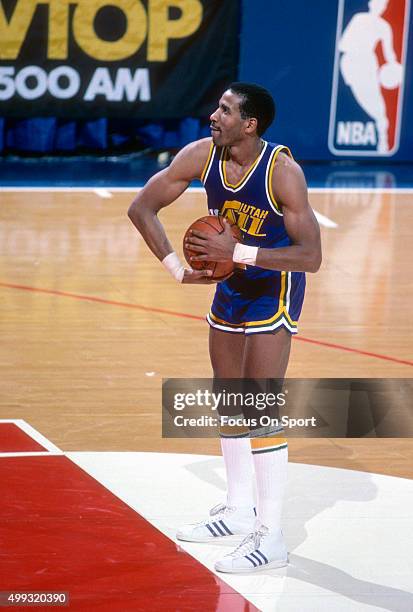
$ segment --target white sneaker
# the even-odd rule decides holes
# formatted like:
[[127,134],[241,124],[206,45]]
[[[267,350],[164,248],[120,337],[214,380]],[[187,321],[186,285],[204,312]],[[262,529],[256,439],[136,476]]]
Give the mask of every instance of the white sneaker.
[[255,511],[253,508],[249,509],[238,509],[234,507],[230,507],[223,504],[220,504],[211,509],[209,518],[201,522],[194,524],[188,524],[181,527],[177,532],[177,539],[186,541],[199,542],[209,542],[223,537],[240,536],[244,536],[254,529],[255,519]]
[[262,526],[256,531],[249,534],[233,552],[225,556],[215,564],[215,570],[230,573],[249,573],[267,569],[285,567],[288,563],[288,554],[281,531],[271,533],[266,526]]

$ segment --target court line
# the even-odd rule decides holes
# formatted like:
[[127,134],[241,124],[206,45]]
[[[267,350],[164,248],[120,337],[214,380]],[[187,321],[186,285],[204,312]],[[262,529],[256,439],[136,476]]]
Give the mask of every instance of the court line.
[[[248,596],[231,584],[234,580],[219,576],[205,562],[179,546],[171,536],[164,533],[151,520],[147,520],[141,513],[64,453],[59,457],[50,455],[41,459],[25,454],[20,460],[0,461],[5,484],[2,491],[2,512],[6,519],[12,517],[12,526],[3,534],[4,547],[13,563],[8,563],[3,572],[3,582],[8,585],[10,591],[21,592],[21,583],[25,585],[26,591],[38,592],[45,581],[38,574],[51,573],[56,585],[63,584],[70,593],[70,609],[139,610],[153,609],[153,594],[156,593],[160,609],[182,609],[182,587],[179,583],[179,577],[184,575],[191,587],[185,595],[186,608],[196,610],[203,603],[206,610],[216,609],[218,599],[222,609],[260,612]],[[88,582],[77,578],[91,572],[91,559],[93,559],[92,588]],[[147,543],[141,555],[136,554],[142,547],[142,542]],[[45,569],[37,573],[32,570],[40,565]],[[83,603],[90,601],[93,594],[93,607]],[[163,575],[170,565],[173,571]],[[123,543],[128,533],[128,547]],[[54,555],[45,555],[50,549]],[[18,572],[14,569],[18,559]]]
[[[134,193],[139,191],[143,188],[138,186],[136,189],[130,188],[117,188],[113,187],[97,188],[85,188],[81,187],[71,188],[62,187],[52,188],[44,188],[40,187],[31,189],[26,187],[20,188],[16,188],[0,187],[0,192],[7,192],[20,191],[24,192],[37,191],[66,192],[70,191],[77,192],[91,192],[103,199],[109,199],[113,197],[113,193],[120,192],[130,192]],[[314,211],[315,215],[320,225],[330,229],[338,227],[337,223],[315,210]],[[205,189],[202,187],[189,187],[185,192],[196,193],[205,193]]]
[[62,454],[62,451],[47,438],[44,436],[23,419],[12,419],[8,421],[2,418],[1,423],[8,422],[12,422],[15,424],[24,432],[35,441],[41,445],[47,450],[49,454]]
[[34,292],[43,293],[76,299],[84,301],[88,301],[129,308],[150,312],[164,314],[197,320],[204,320],[205,318],[198,315],[194,315],[187,313],[182,313],[165,309],[124,302],[110,300],[93,296],[82,295],[73,293],[55,290],[34,287],[0,282],[0,287],[19,289]]
[[405,360],[372,352],[345,346],[339,344],[316,340],[300,336],[294,338],[301,341],[326,347],[354,353],[375,358],[389,361],[406,365],[413,366],[413,361]]
[[40,451],[36,452],[36,451],[31,452],[27,451],[17,451],[15,452],[0,452],[0,458],[7,458],[30,457],[42,457],[59,456],[63,456],[63,452],[58,452]]
[[112,193],[109,190],[101,188],[98,188],[94,190],[94,192],[95,194],[104,199],[109,199],[113,197]]
[[[38,293],[42,293],[81,300],[117,306],[155,313],[165,314],[173,316],[195,320],[204,321],[205,317],[171,310],[112,300],[96,297],[55,290],[40,288],[17,284],[0,282],[0,287],[23,290]],[[344,351],[410,366],[413,366],[413,361],[401,359],[394,357],[354,348],[342,345],[308,338],[301,336],[294,336],[295,340],[309,343],[325,347]]]
[[0,430],[3,430],[2,425],[14,425],[22,432],[39,445],[44,450],[31,450],[21,451],[17,450],[11,451],[0,451],[0,458],[21,457],[58,456],[63,455],[63,452],[55,445],[25,421],[21,419],[0,419]]
[[317,210],[313,209],[313,211],[319,224],[325,227],[330,228],[337,228],[338,224],[328,217],[318,212]]

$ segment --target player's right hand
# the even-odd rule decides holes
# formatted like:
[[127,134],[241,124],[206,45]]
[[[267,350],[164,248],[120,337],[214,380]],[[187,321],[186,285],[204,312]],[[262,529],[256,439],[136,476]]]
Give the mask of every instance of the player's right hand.
[[210,284],[217,283],[211,277],[213,272],[210,270],[195,270],[186,268],[184,272],[184,276],[182,282],[182,283],[187,284]]

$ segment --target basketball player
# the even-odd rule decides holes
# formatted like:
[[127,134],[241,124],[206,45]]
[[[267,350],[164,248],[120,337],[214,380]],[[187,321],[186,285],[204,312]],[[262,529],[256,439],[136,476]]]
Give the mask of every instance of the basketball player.
[[[220,378],[283,379],[287,368],[292,334],[295,334],[304,296],[305,272],[317,272],[321,262],[321,252],[319,227],[308,201],[306,185],[302,170],[292,158],[288,147],[265,141],[261,136],[273,121],[275,110],[273,99],[265,89],[253,84],[233,83],[222,95],[217,110],[210,116],[212,137],[189,144],[179,152],[169,167],[154,175],[136,197],[129,210],[129,216],[163,266],[180,283],[211,283],[209,271],[194,271],[183,266],[168,240],[156,213],[179,197],[193,179],[200,178],[206,189],[210,214],[221,214],[240,226],[244,240],[238,243],[233,237],[228,222],[224,233],[209,235],[194,231],[188,242],[198,260],[231,261],[245,265],[245,270],[218,284],[208,319],[210,327],[210,355],[214,376]],[[247,434],[220,438],[228,486],[226,503],[212,509],[208,518],[201,523],[183,526],[177,533],[178,539],[197,542],[211,542],[234,535],[245,535],[243,542],[216,564],[216,569],[225,572],[243,573],[287,565],[287,552],[280,528],[281,510],[287,470],[287,442],[282,432],[271,437],[258,430],[251,439]],[[257,494],[256,511],[254,507],[254,480]]]

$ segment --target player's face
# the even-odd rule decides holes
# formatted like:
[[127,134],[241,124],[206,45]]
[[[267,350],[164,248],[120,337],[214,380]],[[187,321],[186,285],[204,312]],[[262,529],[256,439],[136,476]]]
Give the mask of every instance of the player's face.
[[242,98],[228,89],[222,96],[219,102],[219,105],[215,112],[211,114],[210,119],[211,134],[214,144],[218,146],[231,146],[243,140],[245,133],[245,128],[249,122],[241,117],[239,106]]

